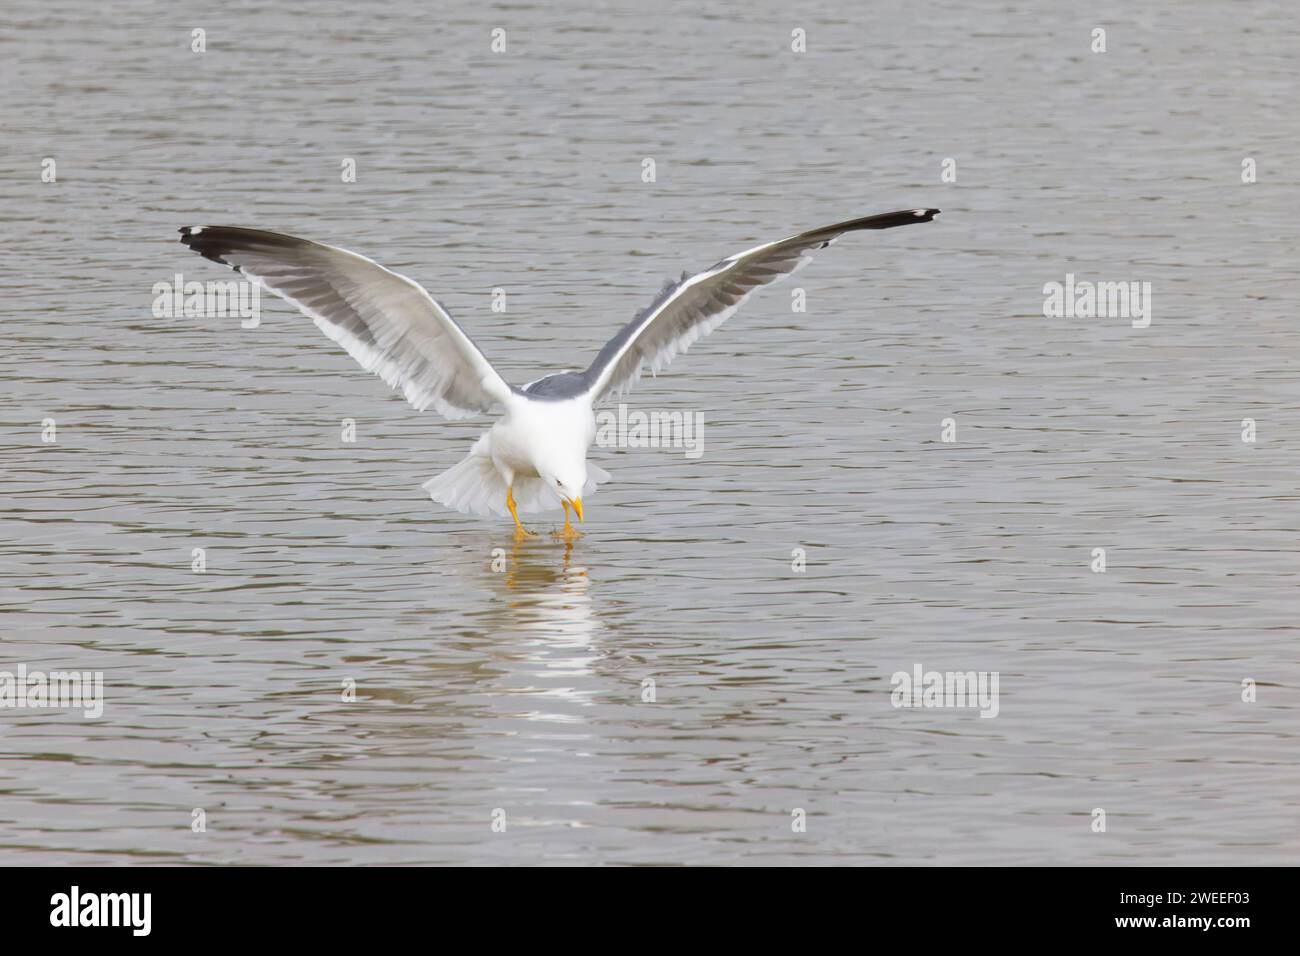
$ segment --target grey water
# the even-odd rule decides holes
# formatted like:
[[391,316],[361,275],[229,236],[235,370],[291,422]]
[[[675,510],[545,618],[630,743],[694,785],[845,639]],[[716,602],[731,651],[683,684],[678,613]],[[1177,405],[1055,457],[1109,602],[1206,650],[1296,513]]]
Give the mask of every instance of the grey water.
[[[0,669],[102,671],[104,713],[0,706],[0,864],[1294,864],[1300,845],[1300,509],[1299,23],[1292,3],[826,3],[802,10],[769,0],[719,7],[683,2],[222,5],[9,0],[0,16],[3,141],[0,282]],[[155,283],[233,278],[176,243],[179,226],[224,222],[288,232],[357,250],[425,284],[514,384],[587,361],[672,276],[805,228],[914,205],[943,209],[933,224],[845,237],[791,281],[759,292],[731,321],[627,397],[628,408],[702,414],[705,448],[595,448],[592,459],[615,477],[588,500],[582,540],[513,540],[509,521],[452,514],[426,499],[419,484],[459,461],[488,422],[417,413],[288,305],[267,295],[256,329],[228,316],[154,316]],[[894,707],[892,674],[915,669],[998,674],[999,709]],[[1078,280],[1151,283],[1150,326],[1117,316],[1044,316],[1045,284]]]

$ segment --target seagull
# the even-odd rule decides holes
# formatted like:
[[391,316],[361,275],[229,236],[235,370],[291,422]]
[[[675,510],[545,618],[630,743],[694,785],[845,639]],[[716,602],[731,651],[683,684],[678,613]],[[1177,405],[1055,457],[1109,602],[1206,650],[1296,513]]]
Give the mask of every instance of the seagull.
[[516,541],[535,536],[524,527],[519,516],[564,507],[565,527],[556,536],[571,540],[579,534],[570,523],[570,508],[584,522],[583,499],[611,476],[585,457],[596,435],[595,406],[623,395],[639,380],[647,364],[654,374],[733,315],[757,288],[774,283],[806,266],[814,252],[830,245],[846,233],[890,228],[930,221],[941,211],[931,208],[903,210],[845,221],[758,246],[729,257],[700,272],[666,283],[653,302],[616,333],[584,371],[561,371],[518,387],[508,384],[446,309],[416,282],[352,251],[279,233],[231,226],[188,226],[180,229],[181,243],[208,259],[225,265],[294,305],[364,367],[398,390],[418,412],[432,407],[451,421],[500,410],[500,419],[478,438],[466,459],[422,485],[432,500],[462,513],[513,517]]

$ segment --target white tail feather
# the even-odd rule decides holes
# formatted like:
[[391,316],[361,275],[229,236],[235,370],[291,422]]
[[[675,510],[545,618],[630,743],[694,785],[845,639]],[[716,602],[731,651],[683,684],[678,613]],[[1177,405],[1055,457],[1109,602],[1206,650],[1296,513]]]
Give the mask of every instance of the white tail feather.
[[[488,453],[488,435],[484,434],[476,442],[467,458],[422,485],[433,501],[460,512],[479,515],[509,515],[506,503],[507,487]],[[545,481],[535,478],[516,478],[513,491],[518,513],[530,514],[561,509],[561,499]],[[599,484],[609,480],[610,474],[590,461],[587,465],[588,479],[583,496],[591,495]]]

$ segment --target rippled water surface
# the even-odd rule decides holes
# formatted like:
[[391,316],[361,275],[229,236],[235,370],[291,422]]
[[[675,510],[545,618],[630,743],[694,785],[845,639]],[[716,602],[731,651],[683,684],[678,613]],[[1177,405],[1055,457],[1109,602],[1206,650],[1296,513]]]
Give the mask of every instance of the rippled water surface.
[[[1300,416],[1298,17],[1292,4],[818,4],[746,3],[731,13],[694,3],[289,5],[121,4],[10,0],[0,36],[3,130],[0,422],[3,431],[0,668],[102,670],[105,714],[0,708],[0,861],[11,863],[1284,863],[1299,850]],[[282,301],[266,299],[259,329],[228,318],[154,318],[154,282],[228,277],[174,242],[179,225],[217,221],[276,229],[354,248],[427,284],[514,383],[579,366],[672,275],[803,227],[920,204],[944,209],[933,225],[849,236],[631,394],[630,407],[702,413],[705,450],[594,449],[615,480],[588,501],[587,536],[570,548],[546,537],[515,547],[506,521],[463,517],[430,503],[419,484],[461,459],[484,425],[416,413]],[[915,667],[1000,674],[1000,713],[891,707],[891,674]],[[1044,318],[1042,286],[1065,277],[1152,283],[1153,320]],[[1107,53],[1090,51],[1094,27],[1107,29]],[[342,159],[356,160],[357,182],[340,182]],[[807,53],[791,52],[791,30],[806,30]],[[1242,184],[1243,158],[1256,160],[1258,182]]]

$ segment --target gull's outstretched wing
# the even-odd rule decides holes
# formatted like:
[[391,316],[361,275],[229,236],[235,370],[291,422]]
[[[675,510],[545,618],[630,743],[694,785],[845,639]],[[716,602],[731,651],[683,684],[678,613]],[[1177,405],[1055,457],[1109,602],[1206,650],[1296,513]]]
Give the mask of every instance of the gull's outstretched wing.
[[936,209],[911,209],[847,221],[753,248],[728,258],[697,274],[666,285],[654,302],[611,339],[584,373],[592,403],[627,392],[638,380],[646,363],[656,372],[670,363],[677,353],[686,351],[697,339],[713,331],[731,316],[758,287],[779,281],[811,262],[811,253],[829,245],[845,233],[861,230],[883,229],[929,221],[940,212]]
[[345,250],[273,232],[225,226],[182,227],[180,241],[204,257],[229,266],[299,308],[367,370],[375,373],[393,388],[400,388],[410,404],[420,411],[432,406],[450,420],[463,418],[504,403],[511,390],[468,336],[421,285],[364,257]]

